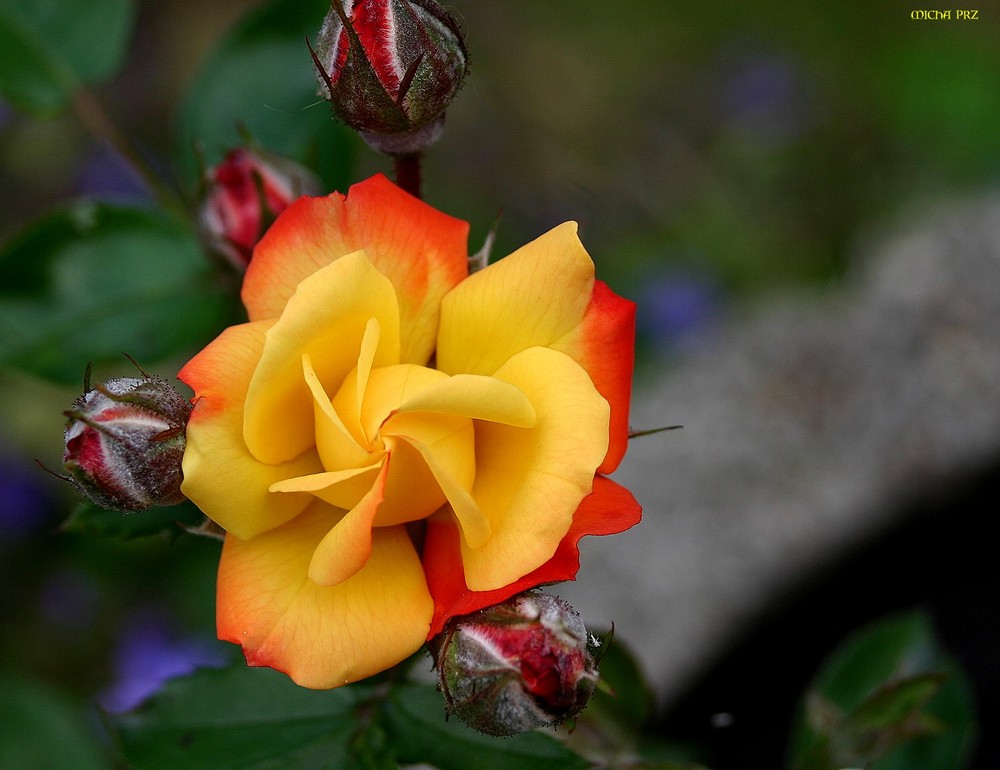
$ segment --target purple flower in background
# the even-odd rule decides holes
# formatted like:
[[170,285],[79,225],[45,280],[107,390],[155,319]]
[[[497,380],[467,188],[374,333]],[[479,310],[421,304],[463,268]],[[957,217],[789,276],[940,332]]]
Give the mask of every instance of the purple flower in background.
[[797,137],[809,123],[811,111],[802,73],[790,57],[782,54],[757,50],[728,51],[724,52],[722,82],[718,97],[719,108],[723,118],[735,130],[762,140],[782,143]]
[[136,707],[158,690],[163,683],[174,677],[189,674],[201,667],[221,667],[227,662],[225,651],[221,644],[208,637],[176,634],[164,616],[147,611],[136,613],[127,624],[120,638],[114,661],[114,682],[97,697],[101,707],[112,713],[120,713]]
[[718,313],[719,299],[716,286],[705,278],[692,273],[672,272],[648,276],[643,282],[643,288],[637,296],[637,322],[639,334],[656,348],[667,352],[689,349],[696,343],[699,337],[712,323]]
[[150,194],[142,178],[122,156],[109,147],[102,144],[94,148],[89,158],[85,159],[80,170],[77,182],[79,191],[83,195],[108,200],[126,201],[134,203],[150,201]]
[[47,576],[41,586],[38,602],[38,611],[41,618],[59,632],[80,631],[91,628],[98,614],[102,598],[100,588],[92,576],[80,570],[66,567],[53,572]]
[[54,508],[52,498],[43,484],[43,477],[36,466],[29,464],[0,447],[0,540],[0,546],[16,542],[52,524]]

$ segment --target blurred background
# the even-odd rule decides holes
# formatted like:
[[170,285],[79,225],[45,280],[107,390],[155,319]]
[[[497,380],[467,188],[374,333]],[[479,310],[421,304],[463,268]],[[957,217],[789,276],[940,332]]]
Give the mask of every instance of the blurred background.
[[[997,706],[997,578],[979,528],[995,498],[1000,452],[996,356],[979,366],[1000,336],[995,298],[1000,288],[1000,9],[981,8],[977,20],[914,20],[905,3],[754,3],[554,0],[512,3],[453,1],[471,52],[471,75],[448,116],[444,138],[425,159],[425,197],[432,205],[471,222],[473,251],[499,216],[495,257],[573,218],[605,281],[638,304],[637,429],[682,423],[685,430],[637,440],[621,477],[646,507],[646,521],[630,539],[592,547],[597,564],[629,564],[630,603],[594,568],[572,599],[595,623],[612,621],[652,671],[664,703],[663,732],[716,745],[712,767],[777,766],[796,698],[826,652],[856,624],[885,612],[916,605],[945,609],[942,632],[978,687],[984,736]],[[43,722],[80,748],[81,767],[102,766],[87,737],[97,732],[94,701],[116,711],[136,703],[166,676],[232,659],[234,652],[212,639],[216,543],[188,536],[118,542],[59,531],[75,498],[32,462],[58,467],[62,450],[62,416],[80,387],[56,386],[16,370],[1,370],[0,405],[0,682],[30,684],[34,713],[0,714],[9,731]],[[247,91],[205,87],[203,77],[221,38],[259,2],[141,2],[123,73],[94,91],[112,118],[156,167],[193,190],[195,101],[248,99]],[[39,121],[0,103],[0,241],[61,202],[82,196],[146,205],[151,199],[142,181],[115,152],[90,136],[71,112]],[[853,452],[863,469],[897,451],[896,433],[936,403],[937,389],[918,391],[900,412],[890,397],[912,379],[896,365],[894,379],[858,353],[858,328],[883,330],[882,366],[894,367],[895,341],[910,343],[959,306],[965,335],[939,343],[957,356],[932,370],[962,414],[946,413],[912,437],[897,467],[867,476],[845,461],[831,478],[798,470],[793,493],[802,541],[774,539],[774,485],[791,471],[781,460],[792,446],[807,468]],[[322,170],[326,186],[340,188],[391,166],[328,118],[328,106],[298,91],[289,105],[247,104],[247,126],[266,145],[273,125],[301,119],[330,126]],[[867,386],[890,389],[881,423],[863,408]],[[851,396],[832,403],[820,389],[852,366],[862,375],[834,379]],[[835,429],[814,423],[847,403],[858,413]],[[851,504],[812,516],[809,500],[839,495]],[[755,380],[782,365],[817,381]],[[203,146],[209,163],[222,157],[226,127]],[[730,485],[724,513],[706,488]],[[153,369],[168,378],[187,357],[182,355]],[[744,545],[752,571],[729,568]],[[761,388],[768,390],[771,417],[759,415]],[[1000,760],[985,739],[981,767]],[[908,315],[891,312],[909,286]],[[720,521],[746,539],[719,538]],[[954,280],[948,268],[979,270]],[[311,66],[303,43],[301,69]]]

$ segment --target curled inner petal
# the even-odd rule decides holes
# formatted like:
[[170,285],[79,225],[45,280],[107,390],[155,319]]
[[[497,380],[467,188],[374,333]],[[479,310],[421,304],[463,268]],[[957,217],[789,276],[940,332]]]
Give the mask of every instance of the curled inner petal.
[[350,509],[357,505],[374,484],[383,463],[379,462],[371,466],[319,473],[282,480],[271,485],[269,491],[274,492],[307,492],[339,508]]
[[389,466],[386,461],[370,489],[361,499],[340,521],[336,523],[317,545],[309,564],[308,573],[310,580],[322,586],[333,586],[350,578],[365,566],[371,553],[372,543],[372,523],[382,499],[382,495]]
[[335,389],[358,364],[358,353],[370,338],[370,319],[377,319],[379,329],[375,365],[399,360],[399,312],[394,288],[387,278],[377,271],[362,251],[339,258],[302,281],[288,302],[281,317],[267,330],[262,352],[248,387],[244,408],[243,433],[247,448],[261,462],[271,464],[287,461],[315,445],[313,396],[302,374],[302,354],[310,354],[317,380],[326,388]]

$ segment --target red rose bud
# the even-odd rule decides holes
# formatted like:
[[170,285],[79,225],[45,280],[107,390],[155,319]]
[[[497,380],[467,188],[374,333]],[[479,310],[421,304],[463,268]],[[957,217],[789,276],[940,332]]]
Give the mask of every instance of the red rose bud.
[[273,221],[289,204],[302,195],[314,195],[320,191],[319,182],[310,171],[288,159],[246,148],[238,148],[230,152],[221,163],[207,170],[205,176],[205,192],[200,211],[201,228],[210,246],[223,255],[239,270],[245,270],[256,244]]
[[155,505],[173,505],[186,499],[180,492],[182,477],[181,464],[185,447],[185,430],[192,404],[162,378],[146,375],[142,378],[114,378],[80,396],[66,414],[64,467],[69,475],[62,477],[97,505],[111,510],[140,511]]
[[495,606],[452,620],[431,644],[448,712],[481,732],[498,736],[512,735],[544,726],[554,726],[578,714],[590,699],[598,678],[596,666],[587,649],[587,631],[578,613],[564,601],[544,593],[532,591],[521,594]]
[[440,137],[444,112],[459,90],[467,70],[467,52],[457,22],[436,0],[334,0],[333,8],[327,15],[320,30],[314,60],[320,80],[336,115],[348,125],[359,131],[367,143],[378,151],[394,155],[402,155],[420,152]]

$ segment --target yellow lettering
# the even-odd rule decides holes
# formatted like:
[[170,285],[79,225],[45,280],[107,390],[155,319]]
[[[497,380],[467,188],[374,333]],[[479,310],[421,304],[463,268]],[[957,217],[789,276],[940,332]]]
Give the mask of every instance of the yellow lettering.
[[912,19],[918,20],[927,18],[927,11],[919,9],[912,11],[910,15]]

